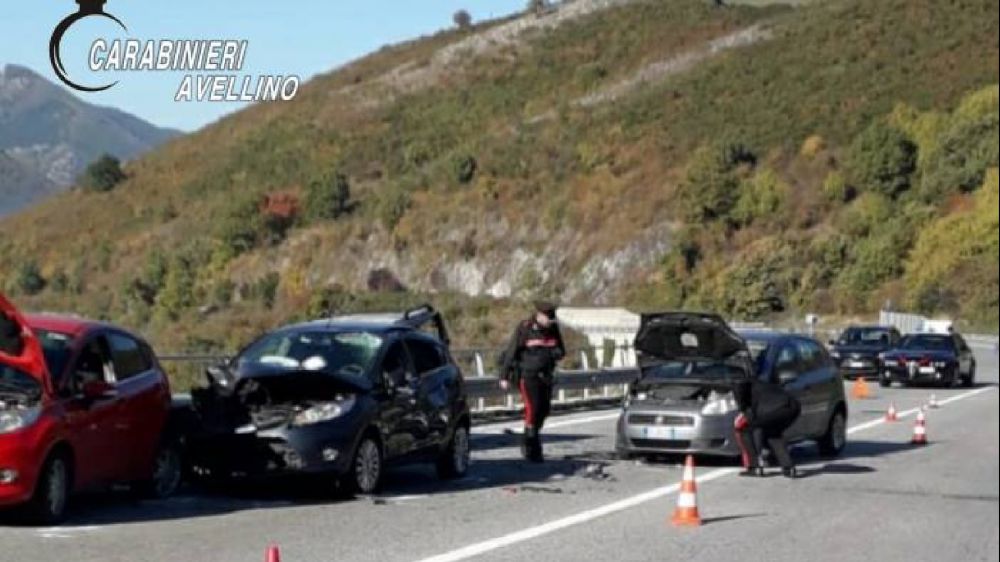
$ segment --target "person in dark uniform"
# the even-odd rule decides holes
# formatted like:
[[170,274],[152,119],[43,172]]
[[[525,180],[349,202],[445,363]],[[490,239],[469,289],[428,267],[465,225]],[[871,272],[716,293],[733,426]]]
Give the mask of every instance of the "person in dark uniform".
[[550,410],[556,364],[565,356],[565,348],[562,336],[556,320],[556,306],[548,302],[536,302],[534,313],[531,318],[519,323],[501,356],[500,367],[501,385],[505,390],[511,385],[517,385],[523,399],[525,424],[522,451],[524,458],[532,462],[540,462],[544,460],[540,434]]
[[734,392],[740,411],[735,423],[736,436],[737,442],[741,449],[745,471],[741,474],[745,476],[763,476],[764,472],[760,454],[764,443],[771,450],[782,469],[783,475],[790,478],[797,478],[797,472],[783,434],[796,420],[800,414],[801,407],[797,399],[779,385],[757,379],[738,383]]

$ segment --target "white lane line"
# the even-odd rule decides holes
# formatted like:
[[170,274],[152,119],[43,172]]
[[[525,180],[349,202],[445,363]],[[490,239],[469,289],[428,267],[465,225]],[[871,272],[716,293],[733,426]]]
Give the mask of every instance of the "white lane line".
[[[553,521],[512,533],[463,547],[443,554],[420,560],[419,562],[456,562],[464,560],[561,530],[635,507],[677,492],[680,484],[658,488],[615,502]],[[715,469],[696,478],[697,483],[707,482],[740,472],[738,468]],[[984,387],[940,401],[940,404],[951,403],[995,389],[995,387]],[[848,428],[848,433],[854,433],[887,423],[883,417]],[[915,408],[898,414],[903,417],[915,414],[920,408]]]

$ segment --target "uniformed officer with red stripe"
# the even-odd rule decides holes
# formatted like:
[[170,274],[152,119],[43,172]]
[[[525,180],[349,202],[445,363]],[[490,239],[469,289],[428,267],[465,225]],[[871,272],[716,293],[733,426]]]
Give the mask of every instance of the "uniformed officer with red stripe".
[[518,385],[524,404],[525,426],[522,453],[525,459],[535,463],[544,461],[540,432],[550,411],[553,388],[554,371],[558,362],[565,357],[565,347],[556,318],[556,306],[549,302],[535,302],[535,312],[531,318],[519,323],[501,357],[501,384],[506,389],[512,384]]

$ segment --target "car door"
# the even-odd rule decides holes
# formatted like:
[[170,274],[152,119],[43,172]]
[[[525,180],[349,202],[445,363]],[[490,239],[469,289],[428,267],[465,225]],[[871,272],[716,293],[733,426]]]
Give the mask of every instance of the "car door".
[[[767,375],[769,380],[774,383],[780,383],[781,374],[794,375],[793,379],[783,383],[783,388],[798,400],[804,413],[808,399],[804,394],[805,380],[798,347],[794,341],[786,341],[776,348],[772,371]],[[791,440],[797,440],[808,434],[809,421],[803,413],[785,432],[786,437]]]
[[450,419],[450,396],[452,392],[454,381],[453,373],[449,372],[449,364],[446,353],[440,345],[429,337],[414,334],[406,337],[406,344],[414,363],[414,369],[418,376],[417,397],[417,405],[420,419],[425,423],[426,433],[420,448],[427,449],[441,445],[446,438]]
[[836,369],[829,357],[818,343],[807,339],[801,339],[797,341],[803,373],[802,378],[802,415],[806,420],[808,425],[803,427],[807,432],[805,437],[814,437],[824,434],[835,402],[836,386],[842,384],[837,376]]
[[379,422],[385,443],[385,452],[388,458],[398,458],[411,454],[418,448],[418,443],[424,436],[423,424],[412,414],[416,409],[416,385],[417,377],[414,371],[410,357],[402,341],[396,340],[388,345],[386,351],[383,355],[379,371],[381,379],[379,383],[383,391],[378,394],[380,403]]
[[67,430],[78,460],[75,466],[77,486],[84,488],[90,488],[107,484],[119,479],[123,456],[121,446],[123,434],[121,398],[113,392],[101,397],[88,398],[83,395],[83,385],[91,381],[102,381],[113,384],[114,378],[110,350],[104,333],[93,333],[84,337],[79,351],[73,361],[69,373],[68,397],[65,402]]
[[121,405],[121,421],[123,432],[120,450],[127,451],[127,456],[121,455],[122,466],[118,467],[123,479],[132,480],[144,479],[150,475],[154,458],[169,413],[170,395],[166,380],[158,370],[146,346],[131,335],[112,330],[107,336],[111,354],[116,388]]
[[458,375],[455,367],[451,362],[447,351],[442,344],[435,340],[425,337],[411,337],[406,340],[414,361],[416,372],[420,378],[419,405],[424,411],[428,425],[427,447],[440,447],[447,441],[455,399],[457,393]]

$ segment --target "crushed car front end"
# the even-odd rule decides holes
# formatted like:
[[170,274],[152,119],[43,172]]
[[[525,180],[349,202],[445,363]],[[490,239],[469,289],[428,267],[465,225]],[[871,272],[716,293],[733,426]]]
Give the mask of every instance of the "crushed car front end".
[[198,420],[198,430],[188,437],[190,464],[196,476],[231,477],[313,473],[346,473],[350,466],[352,453],[363,430],[372,420],[375,407],[365,386],[355,381],[325,373],[277,370],[239,378],[225,386],[214,380],[208,387],[192,391],[192,406]]

